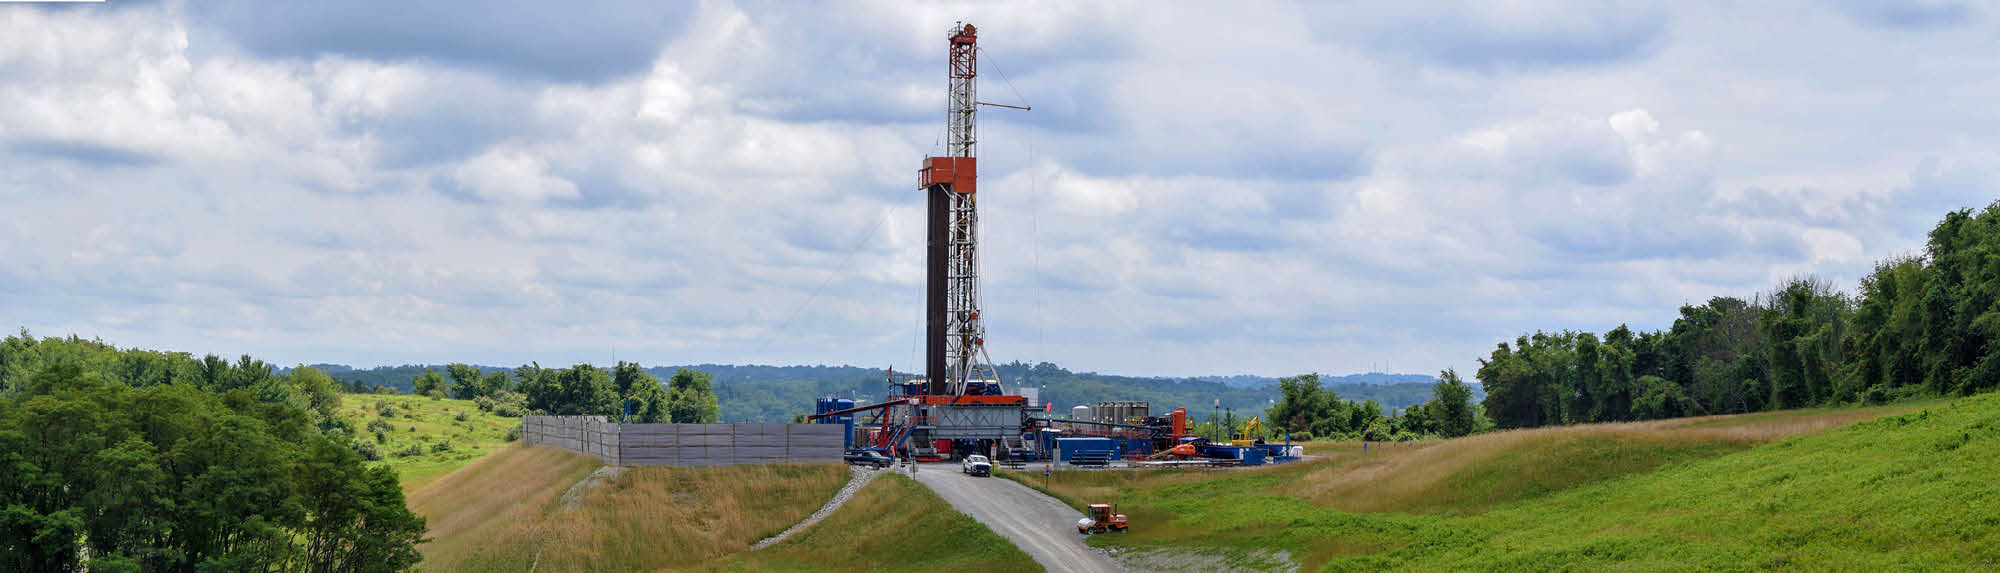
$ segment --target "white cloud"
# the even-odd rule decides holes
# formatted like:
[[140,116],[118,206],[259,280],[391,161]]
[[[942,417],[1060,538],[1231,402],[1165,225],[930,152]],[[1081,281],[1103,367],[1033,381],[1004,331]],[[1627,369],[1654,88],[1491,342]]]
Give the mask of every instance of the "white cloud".
[[[168,6],[0,9],[0,211],[12,216],[0,229],[0,314],[43,333],[101,335],[120,344],[261,355],[278,361],[559,363],[622,356],[657,362],[907,363],[920,306],[923,207],[911,179],[943,123],[943,28],[961,17],[977,23],[991,57],[981,99],[1011,101],[1017,88],[1035,112],[986,111],[980,124],[985,293],[996,359],[1044,358],[1082,369],[1149,374],[1345,372],[1388,361],[1402,370],[1466,369],[1495,342],[1532,329],[1664,328],[1680,303],[1769,287],[1772,279],[1808,271],[1851,285],[1876,257],[1910,251],[1944,211],[1990,201],[2000,155],[1980,133],[1994,96],[1992,23],[1950,6],[1908,14],[1865,5],[1267,5],[743,5],[713,0],[666,19],[650,7],[563,21],[656,22],[658,33],[617,32],[555,50],[466,51],[485,31],[419,18],[398,24],[325,7],[354,37],[315,36],[313,11],[269,13],[292,38]],[[508,3],[490,22],[532,22],[534,11]]]
[[549,175],[547,160],[525,152],[495,149],[457,166],[453,175],[459,183],[478,195],[497,200],[519,199],[534,200],[556,198],[574,198],[579,195],[575,184],[560,178]]

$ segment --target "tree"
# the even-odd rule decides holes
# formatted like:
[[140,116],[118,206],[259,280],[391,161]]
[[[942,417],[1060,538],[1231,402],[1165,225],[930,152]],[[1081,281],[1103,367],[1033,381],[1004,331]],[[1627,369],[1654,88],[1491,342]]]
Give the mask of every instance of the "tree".
[[1424,406],[1429,413],[1437,434],[1449,438],[1470,435],[1476,428],[1473,408],[1471,402],[1471,389],[1452,368],[1440,372],[1439,380],[1433,388],[1433,400]]
[[430,368],[426,368],[422,373],[413,377],[413,394],[438,398],[444,397],[447,390],[443,377]]
[[620,362],[614,370],[613,384],[618,394],[631,402],[632,422],[639,423],[663,423],[671,421],[670,397],[657,378],[648,373],[637,363]]
[[480,394],[486,396],[497,396],[512,389],[512,382],[507,372],[503,371],[497,371],[486,374],[480,381]]
[[1637,379],[1637,390],[1633,403],[1633,412],[1636,417],[1643,420],[1660,419],[1696,415],[1700,413],[1699,405],[1691,400],[1680,385],[1661,377],[1648,375]]
[[[424,521],[407,510],[392,469],[365,467],[347,444],[347,434],[320,430],[308,421],[318,414],[289,400],[267,401],[260,390],[276,380],[281,387],[325,375],[302,367],[281,380],[259,375],[256,362],[239,374],[237,365],[182,357],[168,359],[184,365],[217,364],[217,380],[250,381],[219,393],[199,384],[149,384],[139,389],[120,381],[119,360],[50,363],[0,399],[0,508],[0,570],[230,570],[389,571],[413,567]],[[303,387],[332,385],[322,379]],[[292,398],[317,394],[300,390]]]
[[452,382],[449,387],[451,396],[458,399],[470,399],[481,396],[486,395],[480,370],[475,367],[460,363],[454,363],[446,365],[446,370]]
[[687,369],[680,369],[669,380],[668,408],[673,423],[716,423],[719,419],[720,408],[718,399],[711,389],[711,377],[709,373]]

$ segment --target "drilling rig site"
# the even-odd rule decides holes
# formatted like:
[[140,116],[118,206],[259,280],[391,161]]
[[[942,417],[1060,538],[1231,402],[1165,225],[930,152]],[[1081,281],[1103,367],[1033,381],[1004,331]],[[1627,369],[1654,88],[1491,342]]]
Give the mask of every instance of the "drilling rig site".
[[877,454],[910,463],[961,461],[977,456],[994,464],[1019,466],[1033,461],[1068,467],[1251,466],[1299,460],[1303,449],[1288,443],[1266,443],[1258,420],[1241,436],[1200,436],[1190,432],[1188,404],[1158,405],[1103,395],[1096,403],[1054,412],[1035,389],[1001,380],[987,350],[980,294],[980,246],[978,198],[978,113],[982,105],[1030,111],[1030,107],[981,102],[977,91],[980,63],[977,27],[960,22],[948,34],[948,104],[943,155],[922,158],[916,182],[926,204],[923,373],[886,372],[888,393],[875,401],[825,397],[815,402],[812,423],[841,425],[849,458]]

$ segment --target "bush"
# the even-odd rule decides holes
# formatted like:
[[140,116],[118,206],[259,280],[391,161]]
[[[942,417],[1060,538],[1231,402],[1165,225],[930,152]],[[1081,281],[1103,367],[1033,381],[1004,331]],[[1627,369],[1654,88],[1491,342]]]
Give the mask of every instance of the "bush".
[[451,443],[448,439],[434,444],[430,448],[431,453],[439,453],[451,451],[453,448]]
[[1313,439],[1313,435],[1307,431],[1299,431],[1290,433],[1290,438],[1292,441],[1299,442],[1310,441]]
[[505,442],[511,442],[519,440],[522,436],[522,432],[521,427],[517,425],[518,426],[511,427],[505,435]]
[[364,440],[358,440],[353,443],[353,449],[365,459],[369,461],[378,461],[382,459],[382,455],[377,443]]
[[418,456],[424,454],[424,449],[419,445],[413,444],[405,448],[395,452],[393,455],[397,457],[405,457]]
[[393,431],[393,424],[379,418],[370,421],[366,427],[368,430],[379,434]]
[[480,396],[473,399],[479,410],[483,412],[492,412],[496,405],[497,405],[495,400],[487,396]]
[[373,434],[375,438],[376,443],[381,444],[386,444],[386,436],[384,432],[380,431],[374,431]]
[[464,411],[459,411],[454,417],[456,421],[463,422],[467,421],[471,418],[468,413]]
[[385,401],[377,401],[375,404],[375,408],[378,415],[383,418],[391,418],[395,416],[395,408]]

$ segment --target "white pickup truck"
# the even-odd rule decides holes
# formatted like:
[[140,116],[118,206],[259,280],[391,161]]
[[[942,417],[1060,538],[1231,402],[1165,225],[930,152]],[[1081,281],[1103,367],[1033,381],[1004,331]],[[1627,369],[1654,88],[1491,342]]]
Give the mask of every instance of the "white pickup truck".
[[961,463],[962,472],[969,475],[987,477],[991,475],[992,465],[990,461],[985,455],[968,455]]

